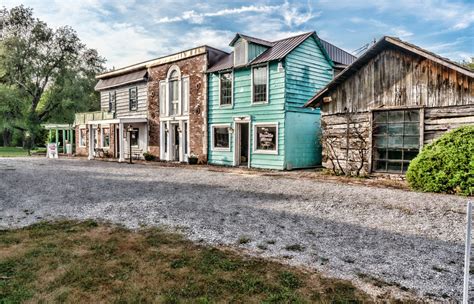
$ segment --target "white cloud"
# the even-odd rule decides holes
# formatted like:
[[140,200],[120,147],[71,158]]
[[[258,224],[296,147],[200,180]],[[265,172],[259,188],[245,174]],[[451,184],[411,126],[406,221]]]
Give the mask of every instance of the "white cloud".
[[262,5],[260,6],[254,5],[250,6],[243,6],[239,8],[227,9],[223,9],[219,11],[215,12],[202,13],[198,13],[193,10],[183,12],[182,16],[170,17],[166,16],[157,20],[156,23],[170,23],[175,22],[186,21],[199,24],[203,23],[206,17],[211,17],[231,15],[253,12],[251,13],[269,13],[281,7],[279,6],[270,6]]
[[285,1],[281,8],[283,18],[284,18],[285,22],[288,27],[292,27],[293,25],[298,26],[302,25],[302,24],[306,23],[312,19],[321,15],[321,12],[316,12],[318,13],[313,14],[311,5],[308,3],[306,11],[302,10],[295,6],[290,4],[288,1]]

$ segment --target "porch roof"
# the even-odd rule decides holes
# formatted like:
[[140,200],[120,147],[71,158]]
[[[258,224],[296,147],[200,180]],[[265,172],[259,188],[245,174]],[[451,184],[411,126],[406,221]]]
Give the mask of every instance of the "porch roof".
[[106,124],[110,124],[129,123],[147,123],[147,118],[138,118],[131,117],[127,118],[119,118],[100,120],[92,120],[85,123],[88,125]]

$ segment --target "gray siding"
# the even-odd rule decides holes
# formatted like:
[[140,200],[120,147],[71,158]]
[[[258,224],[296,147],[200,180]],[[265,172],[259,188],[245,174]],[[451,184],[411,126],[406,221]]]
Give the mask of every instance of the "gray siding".
[[[101,98],[101,107],[102,111],[108,111],[109,105],[108,106],[109,98],[109,92],[116,92],[116,118],[135,117],[147,117],[147,111],[148,107],[147,102],[147,83],[139,83],[137,84],[130,85],[114,88],[115,89],[105,90],[100,92]],[[133,111],[129,111],[129,89],[137,86],[138,102],[138,109]]]

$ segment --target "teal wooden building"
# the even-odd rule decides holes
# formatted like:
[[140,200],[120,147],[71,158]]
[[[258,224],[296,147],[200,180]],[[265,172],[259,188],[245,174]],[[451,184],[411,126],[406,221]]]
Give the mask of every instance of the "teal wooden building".
[[319,38],[314,31],[278,41],[272,42],[240,34],[236,34],[230,45],[234,50],[208,69],[208,162],[211,164],[287,170],[317,166],[321,164],[321,149],[318,136],[320,125],[320,109],[310,110],[303,108],[304,103],[330,81],[336,73],[355,60],[354,56]]

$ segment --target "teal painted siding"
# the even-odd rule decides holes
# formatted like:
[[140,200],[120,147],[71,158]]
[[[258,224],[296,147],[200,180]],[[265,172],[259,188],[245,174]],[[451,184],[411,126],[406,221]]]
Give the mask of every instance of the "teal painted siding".
[[319,110],[314,110],[319,113],[287,112],[286,117],[286,126],[285,131],[287,135],[286,138],[285,153],[287,161],[286,162],[286,169],[304,168],[317,166],[321,164],[321,153],[320,136],[319,132],[320,120]]
[[[208,160],[210,164],[234,165],[235,132],[230,135],[230,151],[214,151],[212,147],[212,126],[225,124],[235,129],[234,118],[247,116],[251,117],[250,130],[250,167],[276,169],[281,170],[316,166],[321,163],[321,150],[317,136],[320,125],[320,115],[318,110],[314,111],[303,109],[303,104],[332,79],[332,64],[327,60],[314,38],[310,37],[284,58],[284,71],[278,71],[278,62],[269,62],[269,101],[265,104],[251,104],[251,68],[240,68],[233,71],[233,105],[219,106],[219,73],[208,74],[208,109],[209,145]],[[259,123],[278,123],[278,154],[262,154],[254,151],[254,126]]]
[[[285,159],[284,155],[285,121],[285,73],[278,71],[276,62],[269,64],[269,99],[268,103],[262,104],[251,104],[251,69],[249,68],[234,70],[233,81],[233,102],[232,106],[219,106],[219,75],[215,73],[209,75],[208,110],[208,120],[209,132],[212,132],[212,126],[218,124],[230,124],[235,130],[234,121],[234,117],[251,116],[250,153],[250,166],[260,168],[284,169],[284,163]],[[254,127],[255,123],[278,123],[278,155],[253,153]],[[233,152],[235,133],[231,135],[230,151],[213,151],[212,146],[212,137],[209,135],[209,148],[208,161],[212,164],[233,165],[234,152]]]
[[327,84],[333,77],[333,72],[331,64],[324,55],[314,38],[310,37],[294,50],[288,54],[285,60],[286,80],[286,109],[290,111],[307,112],[312,111],[302,108],[302,107],[310,98]]
[[248,60],[249,62],[261,54],[266,50],[267,50],[267,47],[259,45],[252,43],[248,43]]

